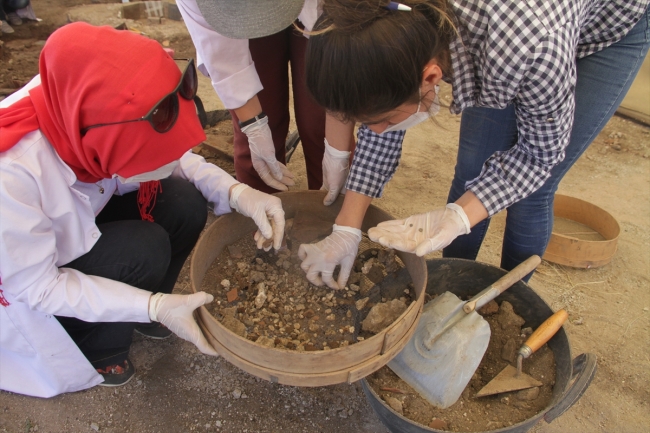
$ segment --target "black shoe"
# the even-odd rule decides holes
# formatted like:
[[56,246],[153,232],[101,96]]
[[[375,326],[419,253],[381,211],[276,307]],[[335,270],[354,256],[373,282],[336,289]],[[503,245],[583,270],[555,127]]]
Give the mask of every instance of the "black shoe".
[[135,368],[127,358],[122,365],[113,365],[96,369],[104,378],[104,382],[99,384],[100,386],[115,387],[124,385],[132,379],[135,373]]
[[135,331],[147,337],[154,339],[165,339],[171,336],[172,332],[166,327],[162,324],[157,322],[151,322],[153,323],[139,324],[135,326]]

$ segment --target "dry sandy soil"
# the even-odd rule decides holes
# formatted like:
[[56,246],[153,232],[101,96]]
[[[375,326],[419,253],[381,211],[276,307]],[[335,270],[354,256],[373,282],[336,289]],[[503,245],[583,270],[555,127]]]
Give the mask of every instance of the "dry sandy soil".
[[[611,263],[596,269],[576,269],[543,262],[529,284],[555,309],[565,308],[571,316],[565,328],[571,340],[573,355],[588,352],[598,356],[598,373],[590,388],[574,407],[550,425],[543,422],[534,427],[534,433],[577,432],[645,432],[650,428],[650,356],[648,351],[650,310],[650,128],[615,116],[563,181],[558,192],[586,200],[608,210],[620,223],[619,249]],[[244,373],[222,359],[203,356],[193,346],[175,337],[158,343],[135,336],[131,357],[139,370],[135,379],[125,387],[114,389],[99,387],[45,400],[0,392],[0,430],[10,432],[187,432],[386,432],[368,405],[358,383],[320,388],[297,388],[271,384]],[[444,205],[455,162],[459,118],[442,112],[435,123],[429,122],[407,133],[401,165],[385,192],[375,203],[398,218]],[[115,26],[125,21],[119,17],[120,4],[91,4],[91,0],[39,0],[33,5],[42,23],[29,22],[17,28],[14,35],[2,35],[3,53],[0,62],[0,88],[5,89],[20,85],[37,73],[37,55],[49,33],[70,19]],[[193,55],[193,48],[182,23],[169,21],[164,24],[126,21],[161,42],[165,41],[180,54]],[[504,213],[495,216],[478,260],[498,265]],[[209,141],[227,153],[228,125],[222,124],[208,133]],[[200,93],[209,111],[221,107],[207,80],[202,80]],[[297,190],[306,187],[302,154],[297,151],[289,166],[298,176]],[[190,291],[185,271],[176,287],[179,292]],[[449,88],[444,88],[442,101],[449,100]]]

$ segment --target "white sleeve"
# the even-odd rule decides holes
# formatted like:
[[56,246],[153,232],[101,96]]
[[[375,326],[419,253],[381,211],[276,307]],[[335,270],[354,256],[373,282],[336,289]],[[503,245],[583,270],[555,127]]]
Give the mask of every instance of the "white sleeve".
[[235,184],[240,183],[222,169],[215,165],[206,161],[202,156],[194,154],[191,150],[183,155],[180,160],[180,165],[174,171],[172,176],[179,176],[191,182],[202,194],[208,201],[214,204],[214,214],[219,215],[231,212],[229,201],[229,191],[231,186]]
[[263,89],[249,50],[247,39],[232,39],[224,37],[213,30],[203,17],[195,0],[177,0],[177,5],[196,48],[198,69],[205,75],[210,77],[213,87],[226,108],[231,109],[239,108]]
[[[73,317],[89,322],[149,322],[148,311],[148,301],[151,293],[117,281],[95,276],[90,276],[76,270],[57,266],[57,261],[61,253],[57,244],[56,234],[53,222],[39,205],[41,201],[41,191],[31,175],[24,170],[4,165],[0,167],[0,201],[2,205],[2,223],[0,227],[0,262],[1,288],[13,300],[26,304],[30,309],[53,315]],[[73,213],[76,209],[59,209],[61,213]],[[71,234],[83,239],[84,233]]]

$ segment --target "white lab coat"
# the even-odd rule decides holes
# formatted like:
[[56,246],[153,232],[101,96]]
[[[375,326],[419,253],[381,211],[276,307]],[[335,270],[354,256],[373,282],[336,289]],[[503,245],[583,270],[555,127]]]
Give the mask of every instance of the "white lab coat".
[[[94,218],[114,193],[119,194],[137,189],[137,185],[123,185],[116,179],[104,179],[96,184],[80,183],[71,168],[64,163],[42,133],[38,130],[27,134],[14,147],[0,154],[0,291],[0,299],[6,306],[0,305],[0,389],[40,397],[47,397],[88,388],[101,383],[103,379],[90,364],[54,316],[72,316],[90,322],[149,322],[148,311],[149,292],[109,279],[87,275],[69,268],[58,268],[90,251],[101,235]],[[191,181],[207,200],[215,204],[215,214],[230,213],[228,190],[237,181],[222,170],[190,151],[183,155],[173,175]],[[41,83],[38,75],[27,86],[0,103],[0,107],[5,107],[26,96],[28,89]]]

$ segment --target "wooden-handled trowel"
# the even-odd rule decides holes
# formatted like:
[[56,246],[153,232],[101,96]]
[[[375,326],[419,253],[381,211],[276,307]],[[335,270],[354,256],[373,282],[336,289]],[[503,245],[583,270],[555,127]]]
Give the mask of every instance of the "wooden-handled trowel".
[[414,334],[404,348],[388,365],[396,374],[413,388],[424,398],[438,408],[447,408],[456,402],[477,368],[488,346],[491,333],[489,325],[476,311],[536,268],[541,261],[540,257],[535,255],[525,261],[494,283],[466,302],[449,292],[444,293],[426,304]]
[[547,342],[561,327],[568,317],[568,313],[563,309],[556,312],[540,325],[537,329],[526,341],[518,351],[517,362],[517,368],[508,365],[495,377],[476,394],[476,398],[484,396],[542,386],[542,383],[530,376],[522,372],[522,367],[523,359],[527,358],[535,352]]

